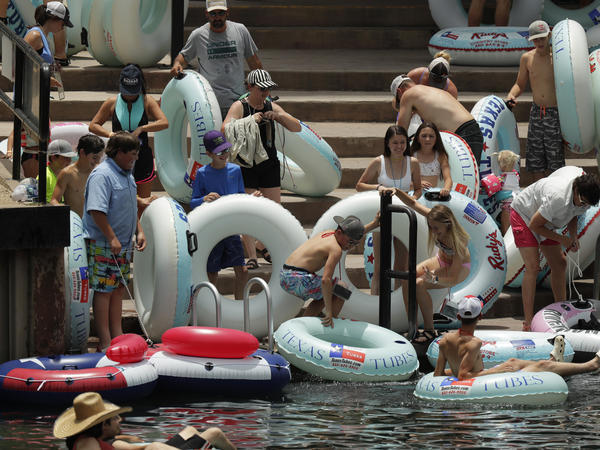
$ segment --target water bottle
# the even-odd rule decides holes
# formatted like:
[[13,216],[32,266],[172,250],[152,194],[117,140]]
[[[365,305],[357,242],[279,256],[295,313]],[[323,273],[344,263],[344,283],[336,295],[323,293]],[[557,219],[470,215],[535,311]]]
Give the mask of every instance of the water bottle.
[[61,75],[60,71],[56,70],[53,76],[60,84],[61,85],[57,88],[59,101],[60,100],[64,100],[65,98],[65,93]]

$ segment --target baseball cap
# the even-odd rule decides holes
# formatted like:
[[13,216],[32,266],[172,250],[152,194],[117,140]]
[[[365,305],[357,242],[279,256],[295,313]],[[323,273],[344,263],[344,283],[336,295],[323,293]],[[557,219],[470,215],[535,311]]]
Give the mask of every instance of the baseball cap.
[[142,75],[140,69],[133,64],[129,64],[123,68],[120,74],[120,93],[126,95],[139,95],[142,91]]
[[351,239],[357,241],[361,239],[364,233],[364,226],[360,219],[353,215],[344,218],[340,216],[334,216],[334,220],[338,225],[343,232],[345,234]]
[[269,74],[266,70],[260,69],[256,69],[248,73],[247,79],[247,83],[250,85],[256,85],[262,88],[266,88],[277,87],[277,83],[273,82]]
[[411,80],[407,75],[403,74],[401,74],[396,77],[392,82],[390,87],[390,91],[393,96],[396,96],[396,92],[399,87],[404,81]]
[[[433,85],[435,87],[443,87],[442,85],[446,80],[448,76],[450,68],[449,62],[443,57],[438,57],[431,61],[428,67],[429,75],[430,85]],[[437,86],[438,83],[441,86]]]
[[206,0],[206,11],[209,12],[213,10],[227,10],[227,1],[225,0]]
[[65,26],[70,27],[74,27],[70,20],[70,14],[68,8],[59,1],[52,1],[47,3],[46,8],[46,12],[50,15],[60,19],[64,22]]
[[479,316],[482,310],[483,305],[481,300],[477,296],[467,295],[459,300],[458,305],[458,315],[462,318],[468,319],[469,318],[475,318]]
[[51,142],[48,146],[48,150],[47,155],[50,156],[54,155],[58,155],[71,158],[77,156],[77,153],[73,149],[68,141],[61,139],[56,139]]
[[231,147],[232,147],[232,144],[228,142],[222,133],[217,130],[210,130],[204,135],[203,139],[204,145],[207,151],[216,155],[221,153]]
[[550,33],[550,29],[548,25],[545,21],[541,20],[536,20],[530,24],[528,30],[529,34],[528,41],[532,41],[533,39],[545,37]]

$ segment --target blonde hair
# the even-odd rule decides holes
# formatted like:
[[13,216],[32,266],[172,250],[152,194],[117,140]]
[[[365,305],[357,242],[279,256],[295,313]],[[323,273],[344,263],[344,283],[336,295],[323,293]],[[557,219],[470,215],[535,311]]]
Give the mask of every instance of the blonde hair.
[[434,55],[433,59],[435,59],[439,57],[441,57],[445,59],[450,63],[451,59],[451,56],[447,51],[443,50],[438,52]]
[[513,152],[509,150],[503,150],[493,154],[498,156],[497,157],[500,168],[502,172],[508,172],[513,170],[516,163],[520,160],[520,156]]
[[[466,259],[469,255],[467,244],[470,239],[469,235],[465,230],[457,221],[451,210],[446,205],[436,205],[428,212],[427,219],[448,225],[448,233],[450,237],[450,247],[454,249],[456,255],[462,259]],[[432,253],[435,243],[435,239],[432,233],[430,231],[428,238],[428,242],[429,252]]]

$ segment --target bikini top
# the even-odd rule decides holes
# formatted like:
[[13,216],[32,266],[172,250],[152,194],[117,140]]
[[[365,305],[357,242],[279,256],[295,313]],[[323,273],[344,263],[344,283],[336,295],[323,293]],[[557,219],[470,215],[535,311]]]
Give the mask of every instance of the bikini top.
[[[420,171],[422,176],[440,176],[441,172],[441,167],[437,153],[436,154],[433,160],[429,162],[423,162],[419,161]],[[414,156],[417,156],[418,152],[416,152]]]
[[454,249],[453,249],[445,244],[438,240],[435,241],[435,246],[438,247],[441,252],[448,256],[454,256],[455,252]]
[[378,184],[387,187],[395,187],[403,191],[408,192],[410,189],[411,178],[410,161],[410,156],[405,156],[405,167],[406,165],[405,175],[399,179],[395,179],[388,176],[386,172],[385,165],[385,159],[383,155],[380,156],[381,167],[379,175],[377,179]]

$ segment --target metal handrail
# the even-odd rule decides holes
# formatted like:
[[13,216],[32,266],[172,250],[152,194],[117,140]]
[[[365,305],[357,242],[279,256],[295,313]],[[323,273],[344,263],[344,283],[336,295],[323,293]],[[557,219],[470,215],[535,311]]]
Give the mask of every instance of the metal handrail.
[[211,282],[207,281],[203,281],[198,284],[192,289],[191,298],[191,304],[193,320],[193,326],[197,326],[196,304],[197,296],[200,290],[205,287],[209,289],[212,293],[215,300],[216,314],[216,327],[219,328],[221,327],[221,302],[220,295],[216,287]]
[[273,329],[272,306],[272,298],[269,286],[261,277],[254,277],[247,282],[244,288],[243,294],[244,322],[244,331],[248,332],[249,326],[249,298],[250,288],[255,284],[259,284],[265,292],[267,304],[267,312],[268,334],[269,350],[272,354],[274,349],[273,340]]
[[600,236],[596,239],[595,256],[593,272],[593,292],[592,299],[600,299],[600,279],[599,281],[600,275]]

